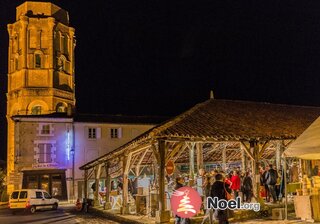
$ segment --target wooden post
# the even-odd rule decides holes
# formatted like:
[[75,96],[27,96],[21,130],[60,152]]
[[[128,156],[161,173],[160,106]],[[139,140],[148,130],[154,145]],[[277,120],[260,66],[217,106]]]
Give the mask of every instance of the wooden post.
[[127,214],[128,212],[128,205],[127,207],[128,201],[128,173],[127,168],[128,164],[126,163],[131,163],[128,160],[128,156],[124,155],[121,158],[122,162],[123,176],[123,185],[122,194],[123,198],[122,203],[122,214]]
[[[194,161],[195,163],[194,158],[194,154],[195,142],[194,144],[192,141],[191,146],[189,146],[189,180],[195,181],[194,180],[194,172],[195,174],[194,170],[195,166]],[[190,181],[188,182],[191,183]]]
[[280,170],[281,160],[281,153],[282,155],[281,148],[281,142],[279,141],[277,141],[276,146],[276,170],[278,171]]
[[95,207],[99,206],[100,202],[99,201],[99,190],[100,180],[101,168],[101,164],[99,164],[94,168],[95,178],[95,186],[94,199],[94,203]]
[[222,152],[222,169],[225,173],[226,169],[226,147],[223,147]]
[[202,168],[204,168],[203,165],[203,148],[201,143],[197,143],[196,145],[197,155],[197,171],[200,172],[198,171]]
[[252,151],[254,159],[252,162],[253,166],[252,168],[253,176],[253,181],[254,181],[253,185],[254,191],[254,195],[256,196],[257,202],[261,203],[260,192],[260,182],[259,165],[258,167],[259,161],[259,146],[258,142],[254,141],[251,141],[250,144],[250,148],[254,151]]
[[158,140],[158,150],[159,158],[158,162],[159,166],[158,172],[159,195],[159,209],[156,220],[157,223],[169,223],[170,219],[170,212],[166,210],[166,206],[165,183],[165,175],[166,155],[166,150],[165,140]]
[[165,201],[166,203],[165,196],[165,160],[166,154],[165,149],[166,151],[165,145],[165,141],[161,140],[159,142],[159,157],[160,155],[159,173],[158,177],[159,179],[158,184],[159,182],[159,210],[162,211],[160,212],[165,211]]
[[284,156],[284,161],[283,165],[284,173],[283,171],[284,175],[284,189],[285,205],[285,221],[288,220],[288,197],[287,182],[287,166],[286,159]]
[[106,177],[105,182],[106,190],[105,201],[108,202],[110,201],[111,184],[111,179],[109,173],[109,163],[107,162],[105,162],[105,169]]
[[84,172],[84,198],[87,199],[88,195],[88,189],[87,191],[88,183],[88,171],[87,168]]

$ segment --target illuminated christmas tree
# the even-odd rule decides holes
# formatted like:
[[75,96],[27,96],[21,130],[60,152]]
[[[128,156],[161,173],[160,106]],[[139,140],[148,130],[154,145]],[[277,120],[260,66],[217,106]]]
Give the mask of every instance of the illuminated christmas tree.
[[193,205],[190,204],[190,201],[191,203],[189,196],[188,198],[189,191],[187,190],[183,192],[183,199],[181,199],[178,207],[177,212],[184,212],[186,214],[189,212],[191,212],[195,214],[196,214],[196,210],[195,210]]

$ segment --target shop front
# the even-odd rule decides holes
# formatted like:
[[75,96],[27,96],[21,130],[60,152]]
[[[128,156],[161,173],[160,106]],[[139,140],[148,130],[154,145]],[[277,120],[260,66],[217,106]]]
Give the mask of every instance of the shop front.
[[23,171],[23,181],[22,186],[23,188],[32,189],[42,189],[46,190],[49,194],[56,198],[60,200],[68,200],[67,193],[66,179],[65,170],[55,169],[51,169],[53,170],[37,170]]

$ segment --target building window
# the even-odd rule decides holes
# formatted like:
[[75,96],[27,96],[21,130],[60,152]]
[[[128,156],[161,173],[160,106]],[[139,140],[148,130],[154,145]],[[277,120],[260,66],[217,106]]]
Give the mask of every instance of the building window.
[[53,126],[52,124],[40,123],[38,129],[37,127],[38,132],[38,136],[53,136]]
[[50,134],[50,125],[49,124],[47,125],[42,125],[41,132],[42,135],[46,135]]
[[32,107],[31,112],[32,115],[40,115],[41,113],[41,108],[42,110],[41,106],[37,105],[37,106]]
[[110,131],[110,137],[113,138],[121,138],[122,136],[121,137],[122,133],[120,132],[122,132],[121,128],[111,128]]
[[35,68],[41,68],[41,55],[39,54],[35,54]]
[[39,143],[38,146],[37,155],[38,163],[52,163],[52,155],[51,157],[52,151],[52,144],[46,143]]
[[58,105],[57,112],[60,113],[65,113],[66,111],[66,107],[63,105],[59,106]]
[[96,132],[97,132],[96,128],[88,128],[88,138],[91,139],[96,139]]

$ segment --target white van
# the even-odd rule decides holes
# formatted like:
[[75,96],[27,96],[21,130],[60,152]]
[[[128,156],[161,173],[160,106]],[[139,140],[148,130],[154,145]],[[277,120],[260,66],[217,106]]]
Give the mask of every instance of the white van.
[[45,190],[37,189],[22,189],[20,190],[13,191],[10,197],[9,202],[9,207],[13,212],[19,209],[27,209],[32,213],[36,213],[34,212],[38,209],[47,208],[51,208],[55,211],[58,207],[59,200],[51,197]]

